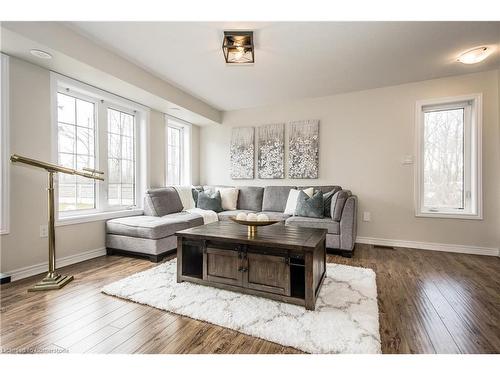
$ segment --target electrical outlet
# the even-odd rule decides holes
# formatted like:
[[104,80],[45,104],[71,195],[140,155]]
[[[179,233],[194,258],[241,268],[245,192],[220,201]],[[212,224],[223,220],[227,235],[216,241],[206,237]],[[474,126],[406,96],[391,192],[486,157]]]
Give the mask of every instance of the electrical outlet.
[[46,224],[44,225],[40,225],[40,236],[41,238],[45,238],[48,237],[48,225]]
[[371,220],[371,213],[366,211],[364,211],[363,214],[363,221],[368,222],[372,221]]
[[401,160],[401,164],[404,165],[412,165],[414,163],[413,156],[414,155],[404,155]]

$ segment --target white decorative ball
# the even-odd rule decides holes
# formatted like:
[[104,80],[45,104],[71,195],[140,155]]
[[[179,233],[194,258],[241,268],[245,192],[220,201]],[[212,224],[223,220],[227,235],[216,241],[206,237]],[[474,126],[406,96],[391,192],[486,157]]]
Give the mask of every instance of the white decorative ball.
[[249,221],[256,221],[257,219],[257,215],[254,213],[249,213],[247,216],[246,220]]
[[237,220],[245,220],[246,222],[247,218],[247,214],[242,212],[243,213],[238,213],[236,217]]
[[260,221],[269,221],[269,217],[265,214],[260,214],[257,216],[257,220]]

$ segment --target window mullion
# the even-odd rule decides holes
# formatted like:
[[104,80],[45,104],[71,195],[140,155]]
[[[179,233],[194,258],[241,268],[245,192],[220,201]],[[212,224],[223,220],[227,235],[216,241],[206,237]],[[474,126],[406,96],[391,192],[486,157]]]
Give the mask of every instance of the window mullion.
[[107,111],[106,107],[102,101],[98,103],[98,114],[97,125],[98,133],[97,137],[98,141],[98,156],[99,170],[103,171],[105,176],[104,181],[98,184],[99,193],[98,194],[99,207],[100,211],[106,211],[108,208],[107,198],[108,192],[108,162],[107,158],[108,150],[107,127]]
[[472,213],[473,209],[473,204],[472,200],[474,195],[472,189],[472,149],[471,145],[472,125],[472,119],[471,106],[467,105],[464,111],[464,188],[464,210],[469,213]]

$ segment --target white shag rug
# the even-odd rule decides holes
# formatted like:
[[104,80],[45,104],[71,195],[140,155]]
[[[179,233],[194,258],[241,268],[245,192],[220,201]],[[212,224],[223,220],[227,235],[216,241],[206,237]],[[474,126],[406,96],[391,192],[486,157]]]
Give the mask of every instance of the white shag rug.
[[315,311],[309,311],[302,307],[262,298],[186,282],[176,283],[176,258],[149,270],[139,273],[105,286],[101,292],[171,312],[211,323],[286,346],[290,346],[309,353],[381,353],[375,272],[370,269],[334,264],[327,264],[327,275],[317,300]]

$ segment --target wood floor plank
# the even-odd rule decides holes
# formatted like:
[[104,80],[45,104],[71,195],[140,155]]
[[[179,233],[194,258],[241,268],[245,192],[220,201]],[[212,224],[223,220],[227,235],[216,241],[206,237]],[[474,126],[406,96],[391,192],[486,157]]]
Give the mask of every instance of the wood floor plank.
[[[67,350],[71,352],[114,353],[300,353],[300,351],[236,332],[232,330],[102,294],[100,290],[104,285],[157,265],[146,260],[119,256],[105,256],[62,268],[61,273],[74,275],[76,279],[61,290],[39,293],[28,293],[26,289],[44,275],[39,275],[0,286],[0,343],[2,350],[55,352]],[[500,258],[399,248],[390,249],[358,244],[353,259],[328,254],[327,261],[337,263],[371,268],[376,272],[377,282],[381,344],[383,353],[500,353]]]

